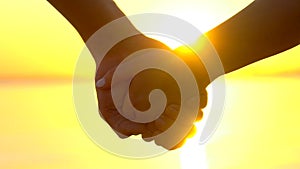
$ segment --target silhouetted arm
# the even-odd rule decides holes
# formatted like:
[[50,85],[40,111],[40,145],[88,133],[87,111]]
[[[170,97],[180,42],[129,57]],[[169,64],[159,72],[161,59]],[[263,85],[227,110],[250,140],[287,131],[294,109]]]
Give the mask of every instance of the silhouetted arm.
[[[79,33],[85,42],[89,39],[89,37],[95,33],[99,29],[106,24],[114,20],[125,16],[124,14],[117,6],[112,0],[48,0],[48,2],[58,10],[76,29]],[[123,27],[136,30],[135,28],[128,20],[128,24]]]
[[231,18],[210,31],[206,34],[213,44],[218,52],[225,69],[225,74],[255,62],[268,57],[284,51],[298,45],[300,42],[300,0],[257,0],[243,10]]

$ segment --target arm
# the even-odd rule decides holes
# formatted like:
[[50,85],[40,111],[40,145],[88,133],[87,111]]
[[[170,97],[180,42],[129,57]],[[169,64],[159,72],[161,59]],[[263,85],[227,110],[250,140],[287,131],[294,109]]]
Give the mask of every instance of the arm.
[[280,0],[257,0],[236,15],[231,18],[210,31],[206,34],[218,52],[226,73],[236,70],[252,63],[276,54],[298,45],[300,42],[300,0],[290,0],[286,1]]
[[[284,1],[282,0],[257,0],[246,8],[231,18],[210,31],[206,34],[218,52],[226,73],[233,71],[260,60],[284,51],[297,45],[300,43],[300,24],[299,20],[300,16],[300,0],[294,0]],[[125,16],[112,0],[47,0],[64,15],[77,30],[85,42],[96,31],[107,23],[115,19]],[[128,20],[129,29],[135,29]]]
[[[126,16],[122,12],[112,0],[48,0],[48,2],[58,10],[75,28],[79,33],[85,42],[89,39],[90,36],[103,26],[108,23],[114,20]],[[128,27],[131,29],[135,29],[133,25],[128,21]]]

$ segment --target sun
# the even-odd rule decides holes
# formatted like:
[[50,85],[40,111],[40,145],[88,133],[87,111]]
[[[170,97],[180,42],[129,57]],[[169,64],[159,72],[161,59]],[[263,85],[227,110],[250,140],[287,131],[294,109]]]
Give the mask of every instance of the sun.
[[[153,35],[146,35],[149,37],[159,41],[163,43],[173,50],[179,47],[184,45],[184,44],[175,39],[172,38],[167,36],[159,35],[155,35],[151,34]],[[191,43],[190,41],[189,43]]]

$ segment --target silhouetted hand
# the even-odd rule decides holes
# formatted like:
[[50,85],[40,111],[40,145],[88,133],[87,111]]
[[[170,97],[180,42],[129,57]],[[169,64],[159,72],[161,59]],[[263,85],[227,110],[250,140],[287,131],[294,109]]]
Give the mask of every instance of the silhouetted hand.
[[[192,136],[196,129],[194,125],[195,120],[201,120],[203,113],[200,109],[206,107],[207,98],[207,94],[205,89],[208,83],[208,77],[203,65],[193,52],[184,47],[179,48],[174,51],[172,51],[165,45],[155,40],[146,37],[142,35],[137,35],[124,40],[113,47],[105,57],[100,65],[96,75],[96,82],[99,107],[102,116],[112,128],[121,138],[125,138],[131,135],[136,135],[141,134],[145,141],[150,141],[154,140],[157,145],[161,145],[167,149],[174,149],[182,146],[186,139],[188,137]],[[151,69],[145,70],[137,74],[132,80],[129,87],[129,97],[132,104],[136,109],[142,112],[148,110],[150,106],[149,99],[150,92],[154,89],[159,89],[163,91],[167,98],[167,103],[163,113],[158,118],[153,121],[145,123],[137,122],[128,119],[121,115],[113,101],[111,87],[112,78],[116,68],[126,57],[135,52],[144,49],[148,49],[153,48],[166,50],[175,54],[185,62],[192,70],[197,81],[199,93],[195,93],[195,95],[200,94],[200,108],[196,119],[194,117],[183,122],[179,122],[179,127],[176,128],[176,133],[169,133],[164,135],[177,119],[181,104],[182,103],[180,89],[174,78],[167,73],[156,69]],[[174,142],[173,136],[181,139]],[[183,130],[183,128],[190,129],[189,131]],[[131,77],[121,77],[126,79]],[[122,80],[117,82],[122,84]],[[182,71],[178,70],[178,74]]]

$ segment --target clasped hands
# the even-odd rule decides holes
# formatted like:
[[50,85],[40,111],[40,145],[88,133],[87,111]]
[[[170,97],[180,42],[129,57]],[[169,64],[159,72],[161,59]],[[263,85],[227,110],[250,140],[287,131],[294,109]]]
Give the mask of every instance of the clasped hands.
[[[187,138],[191,137],[196,132],[196,128],[193,122],[201,120],[203,113],[201,109],[205,107],[207,103],[207,94],[205,89],[209,82],[208,75],[200,59],[190,50],[185,47],[179,47],[173,51],[162,43],[147,37],[141,34],[139,34],[128,38],[118,43],[107,53],[97,71],[95,80],[99,107],[101,117],[107,122],[120,138],[126,138],[132,135],[137,135],[141,134],[143,139],[146,141],[155,141],[156,144],[170,150],[178,148],[183,145]],[[127,57],[131,54],[138,51],[149,48],[162,49],[173,53],[174,57],[178,57],[184,61],[187,66],[191,69],[197,82],[199,93],[194,93],[200,96],[199,110],[196,119],[188,119],[188,120],[180,123],[179,125],[191,128],[188,132],[181,130],[179,126],[177,132],[172,134],[183,138],[174,144],[171,137],[155,137],[162,133],[166,132],[168,128],[172,126],[178,116],[182,100],[181,99],[180,88],[174,79],[169,75],[162,71],[154,69],[145,70],[134,77],[131,82],[129,88],[129,94],[131,103],[137,110],[144,111],[150,108],[149,97],[150,92],[154,89],[159,89],[163,91],[167,98],[167,103],[163,113],[156,119],[147,123],[143,123],[132,121],[121,115],[113,101],[111,87],[113,75],[118,65]],[[183,73],[181,76],[185,76]]]

